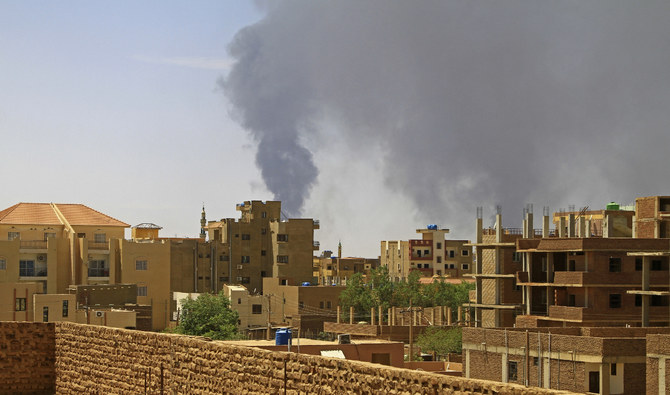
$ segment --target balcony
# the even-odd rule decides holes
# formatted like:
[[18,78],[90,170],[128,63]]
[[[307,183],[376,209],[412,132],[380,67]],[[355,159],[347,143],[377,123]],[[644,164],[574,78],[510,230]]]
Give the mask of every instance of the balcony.
[[89,242],[88,245],[88,249],[91,250],[109,250],[109,244],[106,242]]
[[39,240],[25,241],[21,240],[20,243],[20,249],[41,250],[46,250],[47,248],[47,241]]
[[320,221],[318,220],[313,220],[313,229],[320,229]]
[[109,276],[109,268],[89,268],[88,271],[88,277],[91,278],[108,278]]
[[319,250],[320,248],[320,242],[318,241],[314,241],[313,244],[313,250]]
[[549,306],[549,317],[553,318],[562,319],[575,320],[582,321],[584,317],[584,312],[589,309],[585,307],[559,306],[551,305],[553,306]]

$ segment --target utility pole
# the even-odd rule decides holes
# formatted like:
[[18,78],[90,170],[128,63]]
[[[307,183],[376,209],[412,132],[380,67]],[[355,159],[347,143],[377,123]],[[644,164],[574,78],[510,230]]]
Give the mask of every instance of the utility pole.
[[267,330],[266,339],[271,341],[271,298],[270,300],[271,294],[266,295],[266,296],[268,300],[267,319]]
[[420,307],[412,307],[412,301],[410,298],[410,303],[408,308],[400,311],[403,313],[408,312],[410,313],[409,332],[409,350],[408,361],[410,361],[413,356],[413,336],[414,316],[414,312],[423,309]]

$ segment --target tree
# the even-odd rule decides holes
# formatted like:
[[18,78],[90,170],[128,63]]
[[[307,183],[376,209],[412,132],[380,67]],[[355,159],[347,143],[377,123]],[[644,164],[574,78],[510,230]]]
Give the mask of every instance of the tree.
[[372,299],[370,291],[367,285],[364,281],[361,273],[356,273],[348,279],[346,287],[340,294],[340,305],[343,311],[343,315],[345,320],[349,318],[349,311],[350,307],[354,307],[354,316],[360,318],[369,317],[371,307],[374,307],[374,303]]
[[181,312],[180,320],[175,332],[183,334],[209,337],[215,340],[227,340],[240,338],[237,327],[238,323],[238,313],[230,308],[230,300],[222,293],[216,295],[205,293],[200,295],[197,299],[184,299]]
[[439,356],[445,356],[451,353],[462,353],[462,335],[460,327],[447,328],[432,326],[427,328],[425,332],[421,334],[417,337],[417,344],[423,352],[434,352]]

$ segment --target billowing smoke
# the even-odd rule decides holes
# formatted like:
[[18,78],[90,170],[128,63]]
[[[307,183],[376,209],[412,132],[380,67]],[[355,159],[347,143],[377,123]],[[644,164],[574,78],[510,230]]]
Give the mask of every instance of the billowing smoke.
[[228,48],[236,63],[222,84],[241,123],[259,141],[257,160],[268,188],[294,213],[299,213],[319,175],[312,156],[327,124],[351,148],[369,147],[381,155],[381,169],[387,189],[411,199],[422,218],[448,218],[453,225],[471,227],[475,206],[501,204],[517,223],[524,205],[530,201],[556,209],[571,204],[601,206],[609,200],[630,201],[637,196],[667,193],[665,153],[670,141],[670,3],[663,0],[638,3],[612,0],[574,1],[467,0],[435,1],[303,1],[272,2],[263,20],[240,31]]

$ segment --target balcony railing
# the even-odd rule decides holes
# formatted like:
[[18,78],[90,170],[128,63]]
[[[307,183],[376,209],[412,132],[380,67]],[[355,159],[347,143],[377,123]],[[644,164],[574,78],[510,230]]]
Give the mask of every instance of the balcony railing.
[[313,220],[313,228],[315,229],[319,229],[320,227],[320,220]]
[[422,276],[426,276],[429,277],[433,276],[433,268],[414,268],[409,270],[412,271],[417,271],[421,272]]
[[26,241],[21,240],[20,243],[20,248],[23,249],[47,249],[47,241],[40,240],[36,240]]
[[88,249],[91,250],[108,250],[109,248],[109,244],[106,242],[89,242],[88,245]]
[[89,268],[88,271],[88,277],[109,277],[109,268]]

